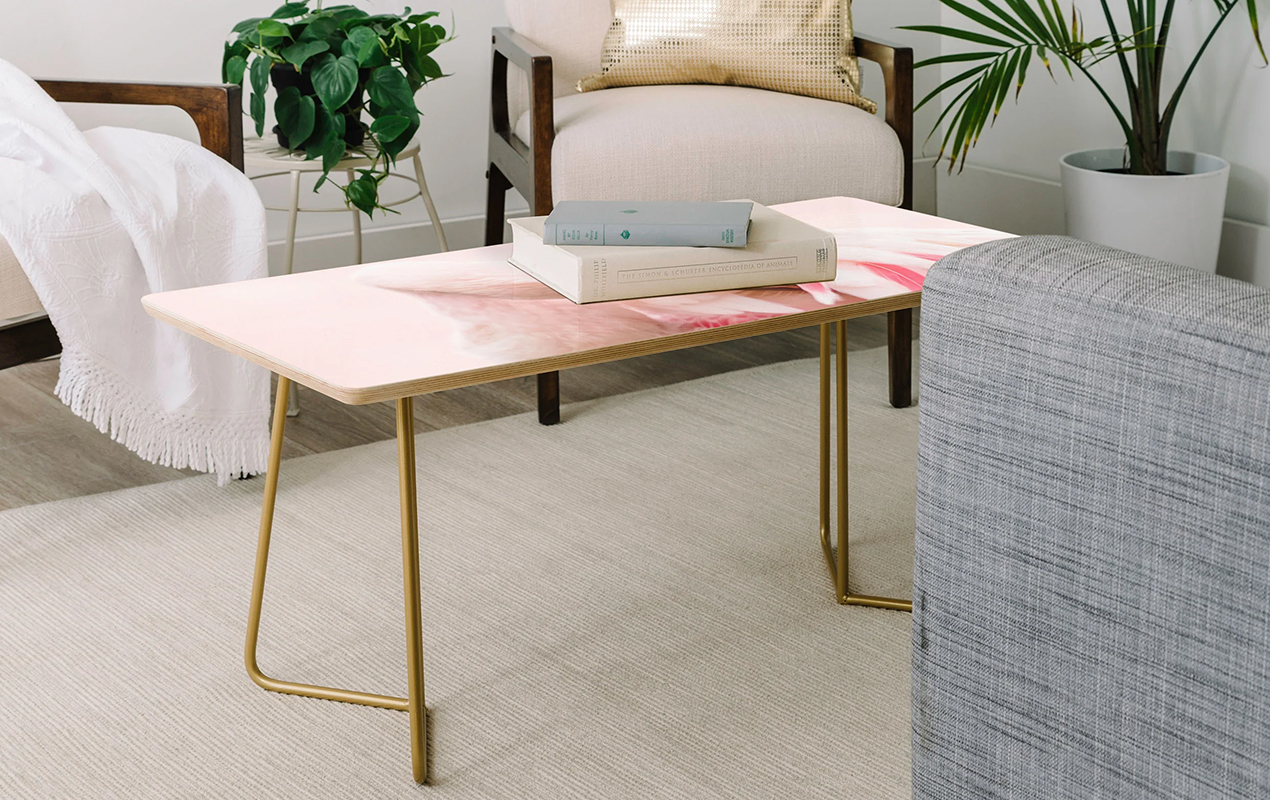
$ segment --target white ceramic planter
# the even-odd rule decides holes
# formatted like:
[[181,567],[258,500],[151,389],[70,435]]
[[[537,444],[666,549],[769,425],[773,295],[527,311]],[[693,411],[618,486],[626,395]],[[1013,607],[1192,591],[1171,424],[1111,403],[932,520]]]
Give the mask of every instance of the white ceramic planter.
[[1172,151],[1168,153],[1168,171],[1182,174],[1163,176],[1145,176],[1103,172],[1124,166],[1124,148],[1071,152],[1060,160],[1065,203],[1067,235],[1214,273],[1216,268],[1230,167],[1223,159],[1206,154]]

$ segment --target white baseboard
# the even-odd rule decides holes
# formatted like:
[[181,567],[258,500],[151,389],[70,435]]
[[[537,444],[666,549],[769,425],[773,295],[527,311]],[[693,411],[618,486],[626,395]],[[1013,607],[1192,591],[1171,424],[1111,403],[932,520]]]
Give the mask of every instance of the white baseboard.
[[1270,287],[1270,227],[1227,218],[1223,230],[1219,259],[1218,274],[1247,281],[1261,287]]
[[[440,252],[437,240],[430,222],[418,222],[401,225],[368,229],[363,231],[363,264]],[[352,231],[296,238],[293,272],[301,272],[354,264],[355,247]],[[484,216],[474,216],[442,221],[450,250],[456,250],[482,246],[484,242]],[[281,274],[285,261],[285,241],[271,241],[268,246],[270,274]],[[508,218],[525,215],[527,211],[513,211]],[[510,237],[509,228],[505,227],[505,237]]]
[[[395,226],[367,228],[363,232],[363,264],[439,252],[437,241],[430,222],[413,222]],[[355,247],[351,230],[333,233],[297,237],[292,271],[301,272],[348,265],[354,262]],[[484,216],[471,216],[442,221],[451,251],[482,246],[484,242]],[[922,159],[914,174],[915,209],[930,214],[936,213],[936,185],[930,159]],[[268,247],[270,274],[281,274],[285,261],[285,240],[270,242]],[[526,215],[530,212],[519,203],[509,202],[508,219]],[[505,240],[510,240],[510,228],[505,226]]]
[[[962,171],[950,176],[942,166],[937,166],[936,191],[938,214],[944,217],[1017,234],[1062,234],[1066,228],[1062,189],[1059,182],[970,165]],[[1227,218],[1224,226],[1217,273],[1270,288],[1270,227]]]
[[1020,235],[1064,233],[1063,189],[1059,183],[980,167],[971,166],[950,175],[942,161],[937,167],[937,205],[939,216]]
[[[971,165],[951,177],[941,165],[928,158],[915,161],[914,180],[915,208],[920,211],[1017,234],[1063,234],[1064,227],[1062,186],[1057,182]],[[1270,227],[1227,218],[1224,228],[1218,273],[1270,288]],[[366,263],[438,252],[437,242],[429,222],[365,230],[363,237],[363,259]],[[353,262],[353,241],[351,231],[297,239],[294,270],[301,271],[347,265]],[[483,245],[484,217],[473,216],[443,221],[450,249],[456,250]],[[286,248],[282,242],[269,243],[270,273],[280,273]],[[522,216],[528,211],[516,209],[509,216]]]

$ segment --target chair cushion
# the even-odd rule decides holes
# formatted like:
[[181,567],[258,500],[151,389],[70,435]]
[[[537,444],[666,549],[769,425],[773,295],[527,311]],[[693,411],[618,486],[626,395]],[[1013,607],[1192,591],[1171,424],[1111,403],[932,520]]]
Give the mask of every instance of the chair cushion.
[[[766,205],[829,196],[851,196],[891,205],[902,202],[904,157],[897,135],[884,121],[854,106],[818,99],[742,87],[703,85],[668,85],[609,89],[557,98],[554,105],[557,134],[552,154],[552,200],[720,200],[746,198]],[[528,142],[530,122],[526,113],[516,122],[515,135]]]
[[35,313],[43,313],[44,310],[30,283],[7,242],[0,236],[0,321]]

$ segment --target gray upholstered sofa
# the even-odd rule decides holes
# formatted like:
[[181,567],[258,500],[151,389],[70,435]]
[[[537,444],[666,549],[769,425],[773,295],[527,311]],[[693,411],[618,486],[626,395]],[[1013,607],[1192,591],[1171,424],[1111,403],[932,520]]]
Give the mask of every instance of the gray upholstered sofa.
[[921,420],[913,645],[914,787],[917,798],[1270,798],[1270,291],[1058,236],[1004,240],[962,251],[933,267],[925,284],[922,317]]

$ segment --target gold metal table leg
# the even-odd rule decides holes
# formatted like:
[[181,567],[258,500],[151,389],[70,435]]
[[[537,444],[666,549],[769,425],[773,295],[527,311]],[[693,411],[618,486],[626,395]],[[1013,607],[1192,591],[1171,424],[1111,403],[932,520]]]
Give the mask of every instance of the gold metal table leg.
[[396,400],[396,408],[403,559],[403,576],[407,653],[408,703],[411,753],[414,779],[418,783],[425,783],[427,776],[427,749],[426,742],[427,712],[425,702],[421,623],[421,602],[415,448],[413,417],[413,398],[407,397]]
[[[847,412],[847,324],[844,320],[820,325],[820,532],[822,548],[834,586],[835,596],[840,604],[867,606],[912,612],[912,600],[855,594],[850,592],[848,581],[849,565],[848,429]],[[836,383],[833,394],[836,401],[837,513],[837,544],[835,548],[830,520],[831,512],[831,383]],[[836,334],[836,348],[831,348],[831,326]],[[837,370],[831,370],[831,359]],[[836,371],[836,382],[831,373]]]
[[425,782],[427,774],[426,739],[426,712],[422,663],[418,540],[412,398],[397,400],[397,417],[402,523],[403,575],[407,640],[408,697],[404,698],[281,680],[266,675],[257,664],[257,646],[287,407],[291,381],[279,375],[273,419],[271,441],[244,654],[245,665],[250,678],[262,688],[276,692],[409,712],[413,772],[416,782]]

